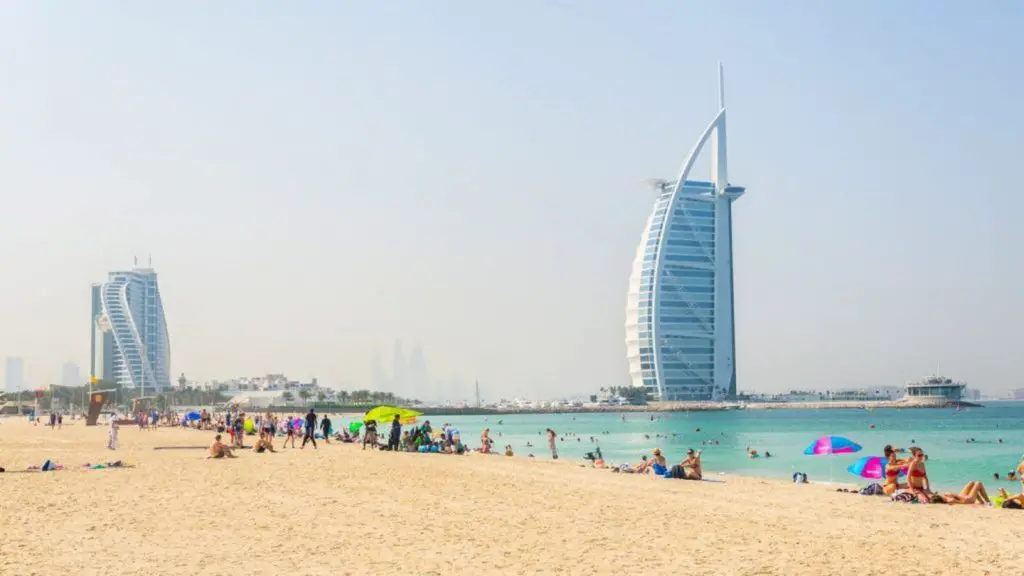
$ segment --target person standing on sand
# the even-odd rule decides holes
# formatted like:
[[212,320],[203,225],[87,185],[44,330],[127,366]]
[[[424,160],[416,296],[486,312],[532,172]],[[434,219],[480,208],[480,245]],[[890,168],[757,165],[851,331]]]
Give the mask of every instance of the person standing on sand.
[[119,426],[113,416],[110,420],[108,435],[109,435],[107,447],[108,449],[115,450],[119,447],[118,434]]
[[400,415],[395,414],[390,432],[388,444],[388,449],[392,451],[398,451],[402,435],[401,426]]
[[329,440],[331,431],[331,421],[326,413],[320,423],[320,427],[323,435],[325,443],[330,444]]
[[556,443],[557,434],[551,428],[547,428],[548,441],[549,447],[551,451],[553,460],[558,458]]
[[305,418],[305,434],[300,448],[304,448],[308,440],[311,441],[315,449],[318,449],[314,438],[316,427],[317,417],[312,407],[310,409]]
[[286,417],[284,423],[284,428],[286,433],[286,437],[282,446],[282,449],[287,447],[289,440],[291,441],[291,446],[294,450],[295,446],[295,429],[293,421],[290,417]]

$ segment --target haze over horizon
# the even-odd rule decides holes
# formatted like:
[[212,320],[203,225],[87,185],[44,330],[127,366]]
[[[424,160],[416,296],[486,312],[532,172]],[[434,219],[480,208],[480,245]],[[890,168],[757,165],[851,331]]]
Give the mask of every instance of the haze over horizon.
[[1014,360],[1024,319],[1024,272],[1013,247],[1024,245],[1015,161],[1024,129],[1024,80],[1018,75],[1024,4],[947,2],[765,3],[749,1],[708,3],[423,3],[0,3],[0,194],[3,198],[0,231],[0,356],[24,357],[32,385],[59,381],[65,361],[89,368],[89,285],[152,255],[170,331],[172,371],[199,380],[276,372],[334,387],[370,388],[374,349],[387,349],[397,337],[421,345],[434,377],[481,383],[488,397],[560,397],[628,384],[624,324],[629,271],[655,196],[640,180],[673,176],[717,108],[717,62],[725,65],[730,180],[748,191],[733,207],[738,383],[742,392],[897,385],[937,370],[991,394],[1022,386]]

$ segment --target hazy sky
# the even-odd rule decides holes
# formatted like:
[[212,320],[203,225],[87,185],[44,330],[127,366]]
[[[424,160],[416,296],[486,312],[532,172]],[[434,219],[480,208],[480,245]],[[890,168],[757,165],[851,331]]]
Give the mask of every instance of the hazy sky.
[[731,181],[748,189],[734,209],[739,389],[767,391],[899,384],[937,369],[989,391],[1024,386],[1017,357],[1024,342],[1024,242],[1021,181],[1024,5],[1016,1],[698,2],[517,1],[439,1],[429,2],[3,2],[0,14],[0,356],[24,356],[32,384],[58,380],[65,360],[89,367],[89,284],[152,253],[170,327],[173,371],[199,380],[274,371],[350,388],[368,386],[373,347],[389,356],[394,338],[422,344],[432,378],[480,379],[484,397],[569,395],[628,383],[624,341],[624,307],[632,260],[654,197],[639,180],[673,176],[716,107],[716,61],[726,68]]

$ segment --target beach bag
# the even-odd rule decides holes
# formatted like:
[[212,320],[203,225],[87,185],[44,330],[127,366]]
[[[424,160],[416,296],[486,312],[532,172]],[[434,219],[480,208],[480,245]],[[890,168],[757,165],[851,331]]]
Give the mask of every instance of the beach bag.
[[877,483],[872,483],[860,490],[860,494],[863,495],[869,496],[884,495],[884,490],[882,486]]
[[1022,509],[1021,504],[1017,500],[1013,499],[1006,499],[1002,504],[1002,509]]

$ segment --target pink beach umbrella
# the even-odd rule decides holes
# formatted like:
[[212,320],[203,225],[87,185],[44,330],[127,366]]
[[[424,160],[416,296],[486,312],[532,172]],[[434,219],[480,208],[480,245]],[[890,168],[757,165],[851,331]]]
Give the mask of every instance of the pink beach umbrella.
[[848,471],[855,475],[869,479],[881,479],[885,474],[886,460],[878,456],[869,456],[858,459],[855,463],[848,467]]
[[859,452],[862,448],[860,445],[845,437],[828,435],[820,437],[809,446],[804,452],[805,455],[820,455],[843,454]]
[[[823,455],[832,456],[836,454],[848,454],[858,452],[863,448],[860,445],[845,437],[828,435],[820,437],[804,450],[804,455]],[[829,482],[832,483],[832,462],[833,458],[829,458]]]
[[[886,458],[877,456],[868,456],[860,459],[852,465],[848,467],[848,471],[863,478],[874,479],[882,479],[885,475],[885,470],[888,463]],[[902,475],[906,473],[905,468],[900,470],[899,474]]]

